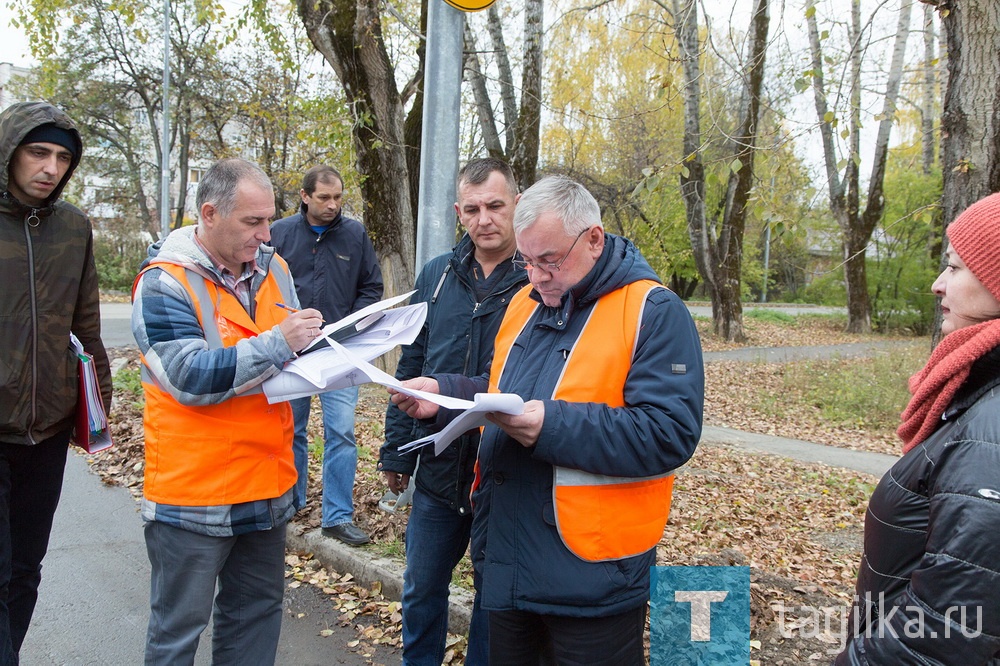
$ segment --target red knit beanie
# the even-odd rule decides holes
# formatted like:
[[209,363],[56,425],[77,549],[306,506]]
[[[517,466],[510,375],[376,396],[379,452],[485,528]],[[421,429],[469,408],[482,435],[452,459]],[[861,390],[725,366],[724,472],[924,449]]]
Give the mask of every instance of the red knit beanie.
[[951,246],[974,275],[996,298],[1000,301],[1000,193],[994,193],[972,204],[947,226],[946,232]]

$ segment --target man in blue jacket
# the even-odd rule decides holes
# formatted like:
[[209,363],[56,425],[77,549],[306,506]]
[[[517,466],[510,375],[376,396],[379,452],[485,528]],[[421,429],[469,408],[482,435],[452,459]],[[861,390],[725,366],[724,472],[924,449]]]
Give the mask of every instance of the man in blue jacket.
[[[302,201],[299,212],[274,223],[271,229],[271,244],[290,266],[301,307],[320,310],[325,323],[331,323],[380,300],[383,294],[382,276],[376,253],[362,223],[342,215],[343,179],[335,169],[321,164],[306,171],[300,193]],[[357,461],[357,452],[354,427],[358,388],[350,387],[320,394],[324,428],[322,533],[353,546],[369,543],[369,536],[354,524],[353,490]],[[295,490],[295,506],[300,509],[305,503],[308,475],[308,443],[306,434],[311,398],[307,397],[291,401],[295,421],[294,452],[298,478]]]
[[[513,221],[517,189],[511,168],[502,160],[487,158],[470,161],[460,170],[456,181],[458,219],[467,232],[453,250],[428,262],[418,276],[412,303],[427,302],[429,314],[416,341],[403,349],[395,377],[404,380],[431,373],[458,373],[475,377],[487,371],[493,351],[493,342],[510,299],[527,281],[526,271],[511,262],[515,252]],[[444,660],[448,615],[448,597],[452,570],[468,548],[472,517],[469,495],[480,434],[478,429],[464,434],[437,457],[429,446],[422,450],[406,535],[406,566],[402,599],[403,663],[407,666],[439,666]],[[416,453],[399,454],[399,446],[429,433],[425,426],[390,404],[386,412],[385,441],[380,453],[379,467],[392,491],[398,494],[407,487],[416,466]],[[468,666],[486,665],[488,659],[487,622],[477,600],[474,606],[465,661]]]
[[[522,194],[515,212],[514,227],[520,263],[526,266],[531,284],[513,297],[500,326],[488,380],[453,374],[411,379],[407,386],[466,398],[485,389],[518,394],[526,401],[521,415],[491,414],[479,448],[477,477],[473,492],[472,560],[482,579],[479,598],[489,614],[490,664],[501,665],[537,663],[541,655],[560,665],[643,665],[643,631],[649,593],[649,572],[669,512],[672,472],[691,457],[701,433],[704,381],[700,343],[690,314],[679,298],[660,284],[656,275],[632,242],[604,231],[597,202],[579,183],[559,176],[542,179]],[[433,403],[396,393],[391,400],[413,418],[445,417]]]

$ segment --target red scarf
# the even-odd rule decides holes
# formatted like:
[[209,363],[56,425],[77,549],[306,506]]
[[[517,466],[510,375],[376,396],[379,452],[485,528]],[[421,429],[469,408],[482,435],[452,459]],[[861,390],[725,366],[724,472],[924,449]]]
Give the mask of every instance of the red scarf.
[[934,350],[925,366],[909,379],[909,388],[912,398],[901,416],[903,422],[896,432],[903,441],[903,452],[906,453],[933,433],[940,424],[942,415],[969,374],[973,363],[1000,344],[1000,318],[961,328],[947,335]]

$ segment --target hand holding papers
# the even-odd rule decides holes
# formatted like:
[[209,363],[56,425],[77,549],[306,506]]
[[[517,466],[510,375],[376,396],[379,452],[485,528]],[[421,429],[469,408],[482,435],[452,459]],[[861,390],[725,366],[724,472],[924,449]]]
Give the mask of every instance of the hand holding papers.
[[[455,439],[467,431],[487,424],[486,414],[490,412],[499,412],[514,415],[518,415],[524,412],[524,402],[517,394],[499,393],[477,393],[472,401],[463,400],[422,392],[413,392],[404,388],[396,388],[402,392],[409,393],[452,409],[462,409],[466,410],[439,432],[408,443],[399,448],[399,452],[407,452],[434,443],[435,455],[439,455]],[[442,404],[441,399],[449,401],[448,405]]]
[[[412,292],[378,302],[324,327],[320,337],[304,349],[301,356],[287,364],[281,372],[263,383],[262,388],[270,403],[313,395],[370,381],[357,376],[355,360],[370,361],[400,344],[409,344],[416,338],[426,317],[426,303],[388,309],[412,296]],[[337,336],[344,336],[344,345],[337,343]],[[345,353],[348,349],[352,352],[349,356]]]

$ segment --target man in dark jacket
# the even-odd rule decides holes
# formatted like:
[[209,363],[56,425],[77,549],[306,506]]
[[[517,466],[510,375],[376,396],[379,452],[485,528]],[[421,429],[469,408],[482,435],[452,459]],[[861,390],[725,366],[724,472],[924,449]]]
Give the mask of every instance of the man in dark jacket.
[[110,411],[112,385],[107,355],[100,338],[98,278],[93,255],[93,237],[90,222],[80,210],[58,199],[82,157],[82,141],[71,120],[60,110],[43,102],[14,104],[0,115],[0,275],[4,286],[0,293],[0,407],[0,664],[15,664],[36,603],[42,559],[46,551],[53,517],[59,499],[69,440],[73,429],[78,390],[78,366],[69,335],[74,332],[94,359],[106,413]]
[[[511,297],[527,282],[526,271],[510,262],[515,252],[513,219],[517,185],[509,166],[500,160],[489,158],[470,161],[458,174],[456,213],[467,233],[450,253],[433,258],[419,273],[412,302],[427,302],[429,311],[423,328],[415,342],[403,349],[395,377],[403,380],[427,374],[444,372],[475,376],[487,371],[493,351],[493,341]],[[464,434],[437,457],[429,447],[422,450],[406,535],[406,566],[402,599],[403,664],[437,666],[443,662],[448,616],[448,594],[452,571],[468,547],[472,518],[469,496],[479,438],[478,429]],[[399,454],[399,446],[428,434],[426,428],[390,403],[386,415],[386,441],[381,450],[379,465],[391,490],[398,494],[407,487],[416,465],[416,453]],[[474,607],[465,662],[470,666],[488,663],[486,618],[477,601]]]
[[[558,664],[628,666],[644,664],[643,631],[649,592],[649,574],[668,514],[673,471],[691,457],[701,433],[704,386],[701,346],[691,316],[680,299],[661,284],[633,243],[604,231],[597,202],[580,184],[563,177],[547,177],[521,195],[513,220],[520,262],[527,266],[531,284],[512,298],[498,332],[488,380],[454,374],[412,379],[407,386],[467,398],[486,389],[520,395],[526,401],[522,415],[491,414],[479,448],[471,548],[473,563],[481,577],[480,599],[489,614],[490,664],[537,663],[541,654]],[[415,419],[436,416],[437,406],[396,392],[391,400]]]
[[[330,166],[320,165],[306,171],[300,193],[302,201],[299,213],[275,222],[271,230],[271,244],[290,266],[301,307],[319,309],[326,323],[332,323],[381,299],[383,292],[382,276],[375,250],[362,223],[342,215],[343,180],[340,174]],[[358,388],[352,387],[319,394],[324,426],[322,533],[351,545],[369,543],[369,536],[354,524],[353,490],[357,461],[357,452],[354,427]],[[295,488],[295,506],[300,509],[305,503],[308,474],[307,427],[311,398],[307,397],[291,401],[295,421],[294,452],[299,477]]]

